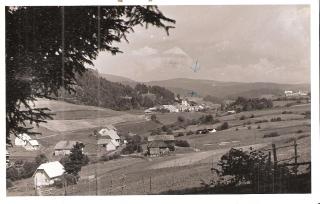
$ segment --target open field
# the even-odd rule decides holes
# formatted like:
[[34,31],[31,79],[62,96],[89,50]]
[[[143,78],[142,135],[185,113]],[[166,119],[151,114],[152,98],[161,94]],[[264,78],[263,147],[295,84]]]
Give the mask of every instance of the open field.
[[[298,144],[298,162],[310,161],[310,149],[311,145],[310,134],[310,119],[306,119],[302,114],[310,110],[310,104],[293,107],[284,107],[267,110],[244,112],[228,116],[214,117],[221,121],[229,123],[230,129],[207,134],[195,134],[176,137],[177,140],[187,140],[191,147],[187,148],[180,148],[170,156],[154,158],[147,157],[137,158],[128,156],[112,161],[93,163],[83,167],[80,173],[81,178],[78,184],[67,187],[67,195],[110,195],[133,194],[156,194],[166,191],[195,187],[199,187],[202,179],[207,181],[213,176],[210,170],[211,167],[216,167],[220,157],[234,147],[246,150],[250,147],[257,149],[266,150],[271,148],[272,142],[278,146],[292,144],[295,138]],[[89,118],[83,119],[55,120],[39,128],[46,133],[38,138],[43,148],[38,152],[29,152],[14,147],[14,155],[31,159],[41,152],[45,153],[51,160],[57,160],[52,155],[54,145],[61,140],[79,140],[85,143],[85,152],[94,155],[97,151],[94,137],[90,136],[95,129],[111,122],[123,133],[130,132],[145,136],[150,134],[149,130],[160,128],[162,124],[144,120],[144,116],[125,113],[106,117],[102,119]],[[14,182],[15,188],[8,191],[8,195],[35,195],[32,187],[32,178]],[[179,114],[188,119],[198,118],[205,113],[167,113],[157,115],[158,120],[166,125],[175,122]],[[278,159],[285,159],[293,156],[293,148],[289,148],[278,150]],[[277,132],[280,136],[272,137],[263,137],[270,132]],[[252,113],[255,117],[243,120],[238,119],[243,115],[249,117]],[[282,117],[282,121],[270,122],[270,118]],[[194,126],[180,130],[185,132],[198,126]],[[65,192],[58,189],[54,196]],[[283,111],[292,111],[292,114],[282,114]],[[254,122],[260,120],[269,120],[258,124]],[[218,123],[212,127],[218,127],[222,123]],[[92,177],[97,173],[97,180]],[[242,124],[251,121],[249,125]]]

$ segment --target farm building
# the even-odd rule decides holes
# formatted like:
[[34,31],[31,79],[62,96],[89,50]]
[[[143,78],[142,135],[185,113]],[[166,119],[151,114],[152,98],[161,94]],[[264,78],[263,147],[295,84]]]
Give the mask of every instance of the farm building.
[[28,143],[26,142],[32,139],[31,138],[28,134],[24,133],[20,134],[15,138],[15,145],[18,146],[24,146]]
[[28,140],[25,146],[24,146],[26,150],[32,151],[35,150],[39,150],[40,146],[40,145],[37,140],[33,139],[32,140]]
[[170,152],[170,148],[168,144],[163,141],[153,141],[149,143],[148,144],[147,148],[148,150],[148,154],[151,156],[159,156],[167,154]]
[[174,135],[154,135],[148,137],[148,144],[147,146],[148,154],[152,156],[159,156],[167,153],[170,151],[174,151],[175,144],[175,140]]
[[179,112],[179,109],[173,105],[163,105],[162,107],[170,112]]
[[71,149],[77,144],[75,143],[80,143],[82,142],[72,141],[68,141],[62,140],[64,141],[60,141],[55,145],[54,150],[54,154],[55,156],[62,155],[69,155],[71,153]]
[[112,151],[117,149],[120,145],[119,143],[114,140],[111,140],[111,138],[107,139],[109,138],[100,138],[102,139],[98,139],[97,144],[100,148],[105,148],[106,151]]
[[62,179],[62,177],[65,171],[63,166],[59,161],[55,161],[53,162],[43,163],[38,167],[33,175],[34,179],[34,184],[35,188],[43,186],[47,186],[52,184],[55,182],[54,181]]
[[110,127],[108,128],[104,128],[102,129],[98,132],[101,137],[110,137],[112,141],[113,140],[114,140],[119,143],[120,142],[120,138],[115,128]]

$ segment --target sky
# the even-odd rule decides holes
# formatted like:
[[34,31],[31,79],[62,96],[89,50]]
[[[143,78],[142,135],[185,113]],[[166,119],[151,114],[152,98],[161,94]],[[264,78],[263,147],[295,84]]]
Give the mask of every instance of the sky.
[[[158,6],[164,15],[176,20],[175,28],[170,30],[169,37],[164,30],[152,27],[147,28],[139,26],[134,28],[135,32],[128,35],[129,43],[123,42],[116,44],[124,53],[114,56],[102,51],[94,62],[94,67],[101,73],[123,76],[141,82],[179,78],[208,79],[222,81],[253,82],[298,83],[310,83],[310,10],[308,6],[300,5],[254,6],[242,5],[240,6]],[[197,71],[191,70],[197,60],[201,68]]]

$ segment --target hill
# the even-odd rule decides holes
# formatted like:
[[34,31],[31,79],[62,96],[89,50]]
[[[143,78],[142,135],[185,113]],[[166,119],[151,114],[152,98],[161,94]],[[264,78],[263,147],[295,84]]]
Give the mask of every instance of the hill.
[[282,84],[263,82],[248,83],[236,82],[226,82],[210,80],[192,79],[180,78],[167,80],[146,82],[146,84],[151,85],[155,85],[164,87],[174,92],[183,96],[191,94],[204,97],[204,96],[209,95],[223,99],[228,98],[235,98],[239,96],[250,97],[258,97],[262,95],[270,94],[277,95],[282,94],[284,90],[291,90],[296,91],[300,90],[305,91],[310,91],[310,84]]

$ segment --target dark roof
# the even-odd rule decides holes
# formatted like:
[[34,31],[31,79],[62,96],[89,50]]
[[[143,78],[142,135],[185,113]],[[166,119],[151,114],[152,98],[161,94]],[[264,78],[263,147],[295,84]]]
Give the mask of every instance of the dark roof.
[[149,142],[148,145],[149,148],[165,148],[169,146],[163,141],[151,141],[153,142]]

